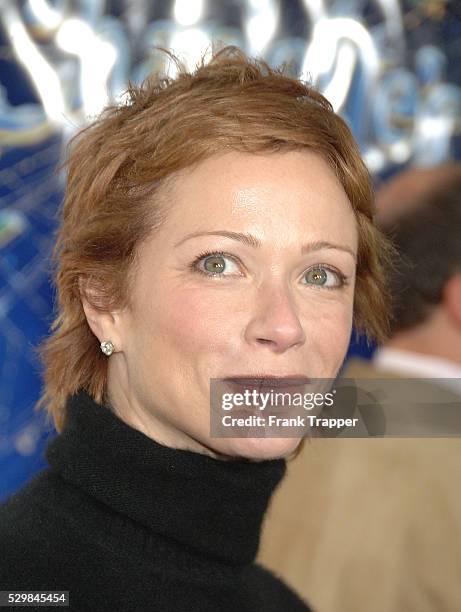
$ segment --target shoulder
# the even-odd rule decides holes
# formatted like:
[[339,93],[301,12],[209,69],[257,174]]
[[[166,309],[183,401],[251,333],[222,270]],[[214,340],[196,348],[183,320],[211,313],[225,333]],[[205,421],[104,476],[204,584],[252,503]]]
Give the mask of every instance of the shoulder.
[[0,537],[4,537],[9,533],[27,534],[30,530],[37,534],[37,528],[46,527],[46,516],[51,523],[53,519],[49,511],[56,507],[55,503],[66,488],[65,482],[48,468],[39,472],[33,477],[21,488],[6,499],[0,506]]
[[44,526],[43,505],[49,506],[55,485],[53,483],[53,478],[47,470],[43,470],[37,474],[20,489],[8,497],[0,506],[0,538],[2,543],[11,538],[37,533],[37,525]]
[[270,570],[258,563],[254,563],[245,571],[244,580],[245,585],[248,589],[249,598],[257,597],[252,609],[263,610],[266,612],[278,612],[281,610],[288,612],[309,612],[310,609],[305,601],[293,590],[272,570]]
[[65,493],[66,485],[59,477],[46,469],[37,474],[25,485],[0,505],[0,548],[2,552],[0,559],[0,583],[10,588],[28,588],[36,590],[41,586],[50,586],[42,584],[60,563],[66,531],[65,523],[63,517],[61,501]]

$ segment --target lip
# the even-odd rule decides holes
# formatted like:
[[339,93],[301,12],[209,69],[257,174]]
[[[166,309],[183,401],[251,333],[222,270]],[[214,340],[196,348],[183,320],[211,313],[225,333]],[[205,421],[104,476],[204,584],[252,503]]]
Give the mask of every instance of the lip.
[[296,374],[280,376],[270,374],[272,375],[241,375],[223,378],[224,382],[235,387],[249,389],[255,389],[259,391],[263,388],[269,388],[289,390],[295,391],[298,388],[306,385],[311,382],[309,378],[303,375]]
[[[230,392],[243,394],[247,391],[252,394],[254,390],[258,395],[262,392],[268,392],[273,390],[275,393],[281,392],[290,396],[294,394],[302,393],[304,388],[309,384],[310,379],[303,375],[288,375],[280,376],[272,375],[256,375],[246,376],[242,375],[223,378],[225,386]],[[267,407],[267,412],[271,414],[282,414],[286,415],[290,408],[283,403],[280,406],[271,399],[270,403]],[[259,407],[251,404],[249,406],[245,405],[238,407],[234,413],[243,414],[253,412],[260,414]]]
[[299,381],[299,384],[306,384],[311,381],[309,378],[302,374],[279,375],[273,374],[240,374],[237,375],[226,377],[222,380],[231,381],[245,381],[250,380],[263,381],[267,380],[274,381]]

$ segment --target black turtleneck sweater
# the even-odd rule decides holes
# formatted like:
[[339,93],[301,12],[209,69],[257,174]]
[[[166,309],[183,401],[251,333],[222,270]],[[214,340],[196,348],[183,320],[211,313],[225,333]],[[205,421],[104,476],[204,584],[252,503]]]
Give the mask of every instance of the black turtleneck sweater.
[[125,423],[107,407],[96,404],[85,391],[69,398],[66,408],[69,416],[65,430],[49,442],[44,453],[49,465],[0,506],[0,590],[69,591],[70,610],[98,612],[150,611],[154,612],[306,612],[307,607],[278,577],[254,563],[258,547],[261,525],[272,494],[284,475],[286,467],[284,458],[254,462],[244,459],[226,461],[190,451],[166,447]]

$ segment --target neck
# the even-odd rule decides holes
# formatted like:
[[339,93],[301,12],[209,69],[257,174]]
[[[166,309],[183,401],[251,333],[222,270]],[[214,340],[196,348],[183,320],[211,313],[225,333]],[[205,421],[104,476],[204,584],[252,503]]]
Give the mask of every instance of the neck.
[[245,459],[222,461],[200,453],[164,446],[121,420],[107,407],[98,404],[84,391],[70,397],[67,405],[68,421],[62,433],[47,445],[46,457],[52,468],[64,478],[109,508],[114,516],[124,517],[155,543],[159,538],[205,557],[212,557],[233,565],[252,563],[256,555],[263,518],[274,490],[285,474],[286,464],[285,459],[272,459],[255,462]]

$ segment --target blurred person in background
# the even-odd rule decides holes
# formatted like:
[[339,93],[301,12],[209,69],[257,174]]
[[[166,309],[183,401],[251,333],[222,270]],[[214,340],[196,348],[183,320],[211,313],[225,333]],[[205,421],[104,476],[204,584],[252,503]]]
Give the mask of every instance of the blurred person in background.
[[[315,439],[304,446],[296,461],[289,465],[287,476],[274,497],[263,530],[259,559],[301,593],[308,591],[313,607],[324,612],[450,612],[461,609],[461,440],[457,438]],[[448,163],[435,168],[407,170],[383,185],[377,196],[377,222],[394,241],[401,258],[397,267],[388,270],[394,300],[390,339],[378,346],[371,361],[354,356],[345,365],[343,377],[384,379],[425,378],[429,391],[435,385],[457,404],[461,397],[461,163]],[[399,406],[405,412],[405,401],[402,397]]]

